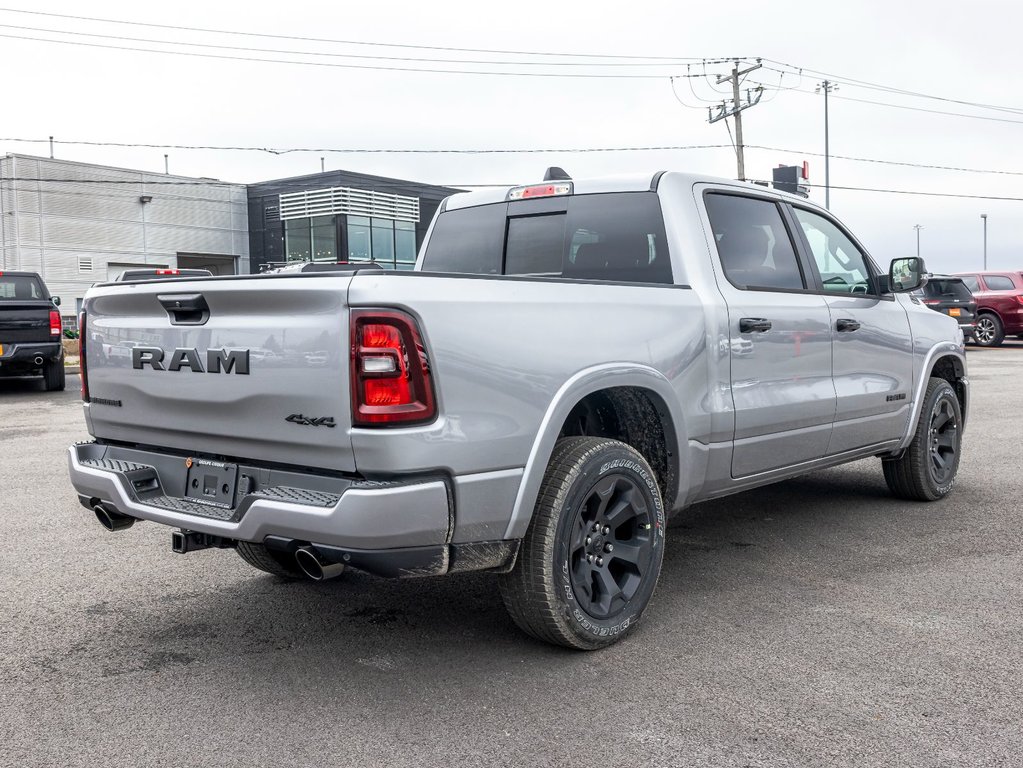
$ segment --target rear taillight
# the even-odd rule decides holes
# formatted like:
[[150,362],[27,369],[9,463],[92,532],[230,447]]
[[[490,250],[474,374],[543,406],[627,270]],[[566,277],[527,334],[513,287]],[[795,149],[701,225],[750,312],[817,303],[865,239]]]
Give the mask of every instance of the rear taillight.
[[87,350],[86,335],[86,313],[83,311],[79,313],[78,329],[79,333],[78,343],[81,386],[81,397],[84,402],[89,402],[89,395],[87,378],[86,357]]
[[941,303],[941,300],[935,299],[925,299],[922,303],[926,305],[937,305]]
[[351,381],[353,426],[403,426],[432,420],[436,414],[435,400],[427,355],[415,319],[405,313],[395,310],[359,310],[351,311]]
[[49,314],[50,336],[61,336],[62,328],[61,316],[58,310],[51,310]]
[[1015,297],[1018,302],[1018,303],[1023,304],[1023,294],[1020,294],[1015,296]]

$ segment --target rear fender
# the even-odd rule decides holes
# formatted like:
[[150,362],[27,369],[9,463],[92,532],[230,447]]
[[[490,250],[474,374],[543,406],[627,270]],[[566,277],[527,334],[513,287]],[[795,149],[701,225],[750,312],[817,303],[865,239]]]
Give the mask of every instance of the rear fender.
[[687,433],[677,396],[667,379],[655,369],[641,365],[612,363],[592,367],[579,372],[566,381],[557,392],[545,413],[528,457],[504,539],[518,539],[524,536],[530,522],[546,469],[563,425],[572,410],[584,397],[597,391],[620,387],[631,387],[648,390],[657,395],[666,407],[673,426],[664,425],[674,430],[675,445],[679,447],[674,458],[678,465],[680,482],[676,499],[664,499],[665,506],[671,510],[684,495],[687,474],[686,459],[683,449],[687,444]]

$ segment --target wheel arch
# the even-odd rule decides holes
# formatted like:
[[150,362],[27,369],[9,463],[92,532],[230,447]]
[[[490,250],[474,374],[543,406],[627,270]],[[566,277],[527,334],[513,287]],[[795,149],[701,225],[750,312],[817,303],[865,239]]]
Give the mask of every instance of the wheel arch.
[[921,415],[924,397],[930,378],[935,377],[948,381],[955,391],[961,410],[964,428],[968,417],[969,403],[969,383],[965,356],[960,346],[946,342],[932,348],[920,369],[920,375],[915,385],[913,409],[909,418],[904,436],[898,447],[899,452],[904,450],[911,442],[919,419]]
[[[544,416],[530,451],[505,535],[506,539],[521,538],[528,527],[544,475],[557,440],[563,436],[584,434],[619,439],[635,448],[647,459],[657,476],[666,509],[671,510],[676,503],[681,489],[681,478],[685,477],[685,457],[679,446],[687,445],[684,419],[673,389],[665,377],[654,369],[644,366],[607,364],[578,372],[557,391]],[[581,410],[590,410],[601,418],[595,429],[579,431],[572,423]]]

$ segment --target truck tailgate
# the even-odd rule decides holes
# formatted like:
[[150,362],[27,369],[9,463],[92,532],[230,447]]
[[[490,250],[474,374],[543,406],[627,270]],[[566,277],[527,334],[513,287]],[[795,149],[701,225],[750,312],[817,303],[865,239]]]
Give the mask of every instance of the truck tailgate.
[[[101,438],[223,456],[342,471],[355,471],[350,435],[351,413],[349,386],[349,322],[346,299],[350,276],[289,276],[113,285],[94,288],[86,298],[86,362],[90,401],[85,408],[92,435]],[[182,306],[200,308],[179,313],[174,306],[180,299]]]

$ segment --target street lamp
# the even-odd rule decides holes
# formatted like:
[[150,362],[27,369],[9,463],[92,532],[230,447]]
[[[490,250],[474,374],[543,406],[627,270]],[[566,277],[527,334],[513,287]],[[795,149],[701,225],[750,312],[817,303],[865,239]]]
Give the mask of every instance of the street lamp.
[[983,269],[987,271],[987,214],[980,214],[983,222]]
[[918,224],[913,226],[916,231],[917,249],[917,254],[916,254],[919,259],[920,255],[920,231],[923,227]]

